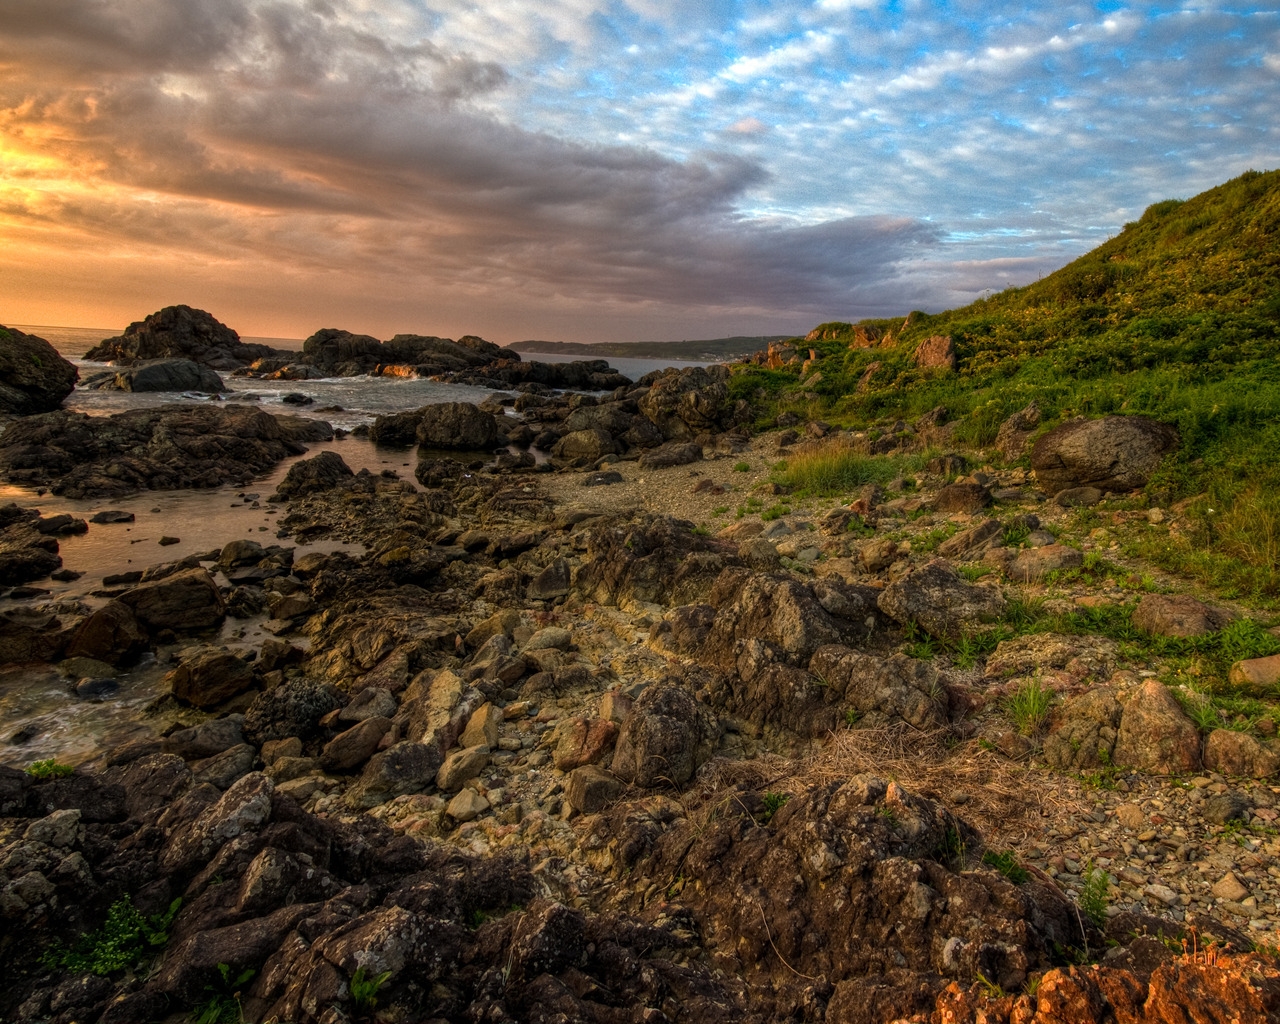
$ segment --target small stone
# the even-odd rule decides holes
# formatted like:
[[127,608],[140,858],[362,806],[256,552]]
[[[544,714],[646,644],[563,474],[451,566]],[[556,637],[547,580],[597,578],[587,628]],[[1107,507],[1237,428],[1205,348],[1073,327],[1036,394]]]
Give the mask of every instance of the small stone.
[[1256,695],[1264,693],[1280,683],[1280,654],[1268,657],[1238,661],[1231,667],[1228,680],[1231,685],[1248,693]]
[[453,752],[445,759],[436,776],[436,783],[439,789],[446,792],[457,790],[470,780],[477,777],[489,763],[491,748],[484,743]]
[[458,823],[470,822],[490,808],[489,800],[470,788],[461,790],[449,803],[446,809],[448,814]]
[[1143,891],[1147,895],[1169,906],[1178,906],[1182,901],[1181,895],[1167,886],[1160,884],[1150,884],[1145,887]]
[[497,747],[501,723],[503,719],[503,712],[491,703],[485,702],[471,716],[459,740],[459,745],[466,748],[484,745],[491,749]]
[[1125,803],[1118,806],[1116,810],[1116,817],[1120,824],[1126,828],[1135,829],[1141,826],[1145,820],[1145,816],[1139,806],[1134,803]]
[[301,758],[303,748],[301,740],[297,737],[288,737],[283,739],[266,741],[262,744],[261,755],[263,762],[270,765],[283,758],[290,757]]
[[171,546],[180,543],[180,538],[169,536],[162,536],[157,543],[161,546]]
[[1211,892],[1216,898],[1232,902],[1240,902],[1249,895],[1249,891],[1240,881],[1233,872],[1228,871],[1212,888]]
[[569,775],[566,788],[566,798],[572,809],[585,814],[595,814],[620,795],[625,788],[624,784],[612,774],[594,765],[588,765],[574,769]]

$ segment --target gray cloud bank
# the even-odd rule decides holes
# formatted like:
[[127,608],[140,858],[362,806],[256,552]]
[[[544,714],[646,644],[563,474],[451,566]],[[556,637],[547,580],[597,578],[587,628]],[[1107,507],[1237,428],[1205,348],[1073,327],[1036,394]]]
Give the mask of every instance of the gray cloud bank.
[[0,131],[20,147],[41,152],[74,169],[72,188],[35,184],[39,200],[4,192],[2,215],[37,232],[45,224],[80,237],[80,245],[200,254],[201,260],[277,265],[292,275],[334,271],[403,307],[447,293],[479,304],[544,303],[565,315],[576,303],[602,311],[635,308],[749,311],[762,318],[805,320],[861,306],[896,311],[911,288],[890,289],[940,240],[935,226],[905,217],[852,217],[815,225],[740,216],[743,195],[769,177],[759,162],[711,152],[680,162],[640,147],[583,145],[506,123],[485,108],[485,99],[508,82],[504,68],[423,42],[399,43],[365,28],[335,0],[254,3],[247,0],[8,0],[0,42]]

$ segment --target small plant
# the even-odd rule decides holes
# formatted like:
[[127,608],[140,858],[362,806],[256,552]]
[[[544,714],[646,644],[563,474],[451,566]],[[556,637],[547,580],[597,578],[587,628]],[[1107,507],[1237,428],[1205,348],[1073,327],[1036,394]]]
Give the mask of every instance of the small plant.
[[990,566],[974,563],[972,564],[961,565],[958,569],[959,574],[969,582],[974,582],[988,575],[994,571]]
[[862,717],[860,711],[854,707],[850,707],[845,710],[844,719],[847,726],[853,728]]
[[764,808],[762,815],[762,824],[767,825],[775,815],[786,803],[790,798],[789,794],[771,791],[763,794],[762,800]]
[[28,775],[37,780],[45,780],[70,776],[74,771],[74,767],[60,763],[53,758],[34,761],[24,769]]
[[891,828],[897,824],[899,819],[896,810],[892,807],[886,805],[882,805],[876,809],[876,814],[883,819]]
[[1021,734],[1028,736],[1038,735],[1047,724],[1055,696],[1054,691],[1034,678],[1023,682],[1005,701],[1006,712]]
[[1015,852],[1011,850],[1000,852],[989,850],[983,854],[982,863],[997,870],[1014,884],[1022,884],[1030,878],[1029,872],[1018,863]]
[[956,827],[952,826],[947,828],[937,848],[935,855],[940,862],[958,871],[964,868],[967,857],[966,845],[963,836]]
[[697,536],[709,536],[712,532],[707,524],[703,523],[694,527],[691,532]]
[[1078,901],[1081,911],[1095,927],[1102,928],[1106,921],[1106,913],[1108,902],[1109,879],[1106,872],[1088,862],[1083,873],[1083,883]]
[[1005,526],[1002,533],[1002,539],[1005,546],[1011,548],[1018,548],[1026,541],[1032,531],[1024,521],[1016,521]]
[[219,976],[217,981],[205,986],[206,998],[195,1007],[190,1018],[193,1024],[241,1024],[243,1017],[240,995],[241,989],[252,979],[256,972],[252,968],[233,975],[233,968],[228,964],[219,962],[216,967]]
[[727,514],[730,510],[730,506],[718,506],[712,513],[717,516],[721,516]]
[[57,942],[42,955],[41,961],[48,969],[60,969],[76,973],[90,972],[102,976],[134,966],[168,942],[168,930],[182,903],[181,898],[175,899],[165,913],[146,918],[134,907],[130,899],[126,898],[112,904],[102,928],[83,934],[72,947]]
[[764,522],[769,522],[780,518],[791,513],[792,509],[791,506],[785,503],[780,502],[761,512],[761,520]]
[[982,986],[984,994],[990,999],[998,999],[1003,998],[1006,994],[1003,988],[997,983],[990,980],[982,973],[978,972],[976,976],[980,985]]
[[376,975],[367,976],[364,967],[358,967],[349,984],[349,989],[353,1003],[358,1011],[365,1012],[370,1012],[377,1007],[377,994],[392,975],[392,971],[386,971]]
[[733,470],[736,472],[748,472],[750,469],[750,464],[745,461],[739,461],[734,465]]

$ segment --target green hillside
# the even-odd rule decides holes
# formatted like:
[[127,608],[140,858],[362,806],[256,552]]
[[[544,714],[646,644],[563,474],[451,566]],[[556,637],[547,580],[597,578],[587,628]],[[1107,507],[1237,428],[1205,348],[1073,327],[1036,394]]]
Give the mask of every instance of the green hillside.
[[[816,342],[798,340],[798,348],[818,350],[821,378],[801,386],[798,366],[775,371],[745,365],[736,369],[734,393],[773,402],[766,413],[787,405],[852,426],[915,416],[941,404],[961,420],[957,438],[978,446],[990,444],[1002,420],[1034,399],[1043,411],[1045,429],[1070,416],[1139,412],[1177,425],[1184,443],[1149,489],[1149,501],[1164,503],[1200,496],[1191,506],[1198,527],[1190,539],[1145,553],[1224,590],[1271,601],[1280,598],[1280,266],[1280,171],[1250,172],[1191,199],[1157,202],[1113,239],[1046,278],[944,313],[820,326]],[[913,357],[921,339],[950,334],[958,357],[957,371],[916,368]],[[860,391],[859,380],[878,362]]]

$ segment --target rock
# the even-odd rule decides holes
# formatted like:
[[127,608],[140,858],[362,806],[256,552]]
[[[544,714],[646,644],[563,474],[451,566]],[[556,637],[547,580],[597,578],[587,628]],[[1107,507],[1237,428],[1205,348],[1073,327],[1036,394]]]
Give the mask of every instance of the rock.
[[416,443],[418,425],[421,420],[422,409],[402,412],[378,415],[370,428],[369,439],[376,444],[395,447],[402,446],[408,447]]
[[1078,549],[1057,543],[1021,550],[1006,565],[1006,573],[1010,579],[1026,583],[1038,582],[1051,572],[1077,568],[1083,565],[1083,554]]
[[1146,817],[1140,806],[1134,803],[1123,803],[1116,808],[1116,819],[1121,826],[1130,829],[1139,829],[1146,823]]
[[309,614],[314,610],[316,606],[314,601],[305,590],[285,595],[273,595],[268,601],[269,613],[272,620],[290,621]]
[[406,735],[412,740],[435,747],[438,751],[437,770],[447,750],[456,743],[473,713],[484,702],[480,693],[466,684],[457,674],[450,670],[438,671],[426,670],[415,677],[406,690],[401,710],[410,717]]
[[60,618],[47,612],[29,608],[13,608],[0,612],[0,665],[56,661],[70,638],[70,627],[64,627]]
[[987,680],[1001,680],[1012,676],[1033,674],[1046,668],[1066,669],[1074,677],[1106,677],[1111,674],[1118,657],[1117,642],[1104,637],[1071,635],[1052,633],[1032,633],[1001,641],[988,658],[983,674]]
[[1090,486],[1078,486],[1061,489],[1054,496],[1054,501],[1058,506],[1066,508],[1079,507],[1088,507],[1098,504],[1103,500],[1104,492],[1096,487]]
[[421,410],[421,416],[416,431],[417,440],[422,447],[462,450],[481,450],[497,447],[502,440],[492,415],[482,411],[475,404],[463,402],[452,402],[427,406]]
[[91,613],[79,626],[66,648],[66,656],[93,658],[117,666],[130,663],[148,647],[148,637],[139,625],[129,606],[117,600],[110,600],[107,604]]
[[1178,437],[1174,427],[1139,416],[1108,416],[1094,420],[1074,420],[1053,429],[1039,438],[1032,448],[1031,465],[1039,485],[1046,493],[1055,494],[1069,487],[1092,486],[1104,491],[1126,492],[1144,486],[1163,455],[1177,445]]
[[523,620],[520,611],[513,609],[505,609],[496,613],[474,626],[464,637],[468,649],[477,650],[495,635],[503,634],[509,637],[521,624]]
[[776,571],[781,567],[781,558],[775,545],[763,537],[751,537],[739,543],[737,552],[740,560],[746,565],[755,571],[764,573]]
[[939,637],[959,636],[963,631],[999,617],[1004,612],[1005,600],[999,590],[988,586],[978,586],[966,583],[946,561],[935,560],[882,590],[876,602],[880,610],[901,624],[915,623],[931,635]]
[[0,327],[0,414],[23,416],[46,412],[59,408],[63,400],[73,391],[78,375],[76,367],[60,356],[54,347],[42,338],[26,334],[13,328]]
[[991,493],[985,486],[974,483],[954,483],[940,488],[932,504],[934,511],[940,513],[954,513],[958,512],[969,513],[977,512],[991,504],[993,499]]
[[326,451],[310,459],[302,460],[292,465],[268,502],[280,502],[332,489],[355,475],[337,452]]
[[524,651],[551,650],[566,650],[572,645],[572,635],[569,630],[561,627],[549,626],[537,631],[524,646]]
[[320,760],[321,767],[327,771],[347,771],[362,764],[375,754],[383,738],[392,726],[392,719],[384,717],[371,717],[338,734],[323,747]]
[[364,689],[357,693],[347,705],[339,712],[338,720],[344,722],[360,722],[377,717],[394,718],[398,710],[398,705],[392,693],[387,689],[377,686],[367,685]]
[[104,340],[85,354],[85,360],[131,365],[147,360],[180,357],[217,369],[232,369],[273,353],[268,346],[243,344],[237,333],[204,311],[181,305],[164,308],[129,326],[121,336]]
[[134,522],[136,517],[134,513],[116,510],[105,510],[94,514],[89,521],[94,524],[112,524],[129,523]]
[[1059,714],[1054,728],[1045,738],[1043,747],[1046,762],[1053,767],[1065,770],[1083,771],[1114,763],[1114,751],[1123,709],[1113,690],[1101,686],[1067,702]]
[[240,779],[215,802],[202,811],[190,827],[177,830],[169,837],[160,856],[160,866],[167,871],[179,871],[207,863],[212,854],[228,841],[265,823],[271,816],[274,784],[262,773],[252,773]]
[[1008,417],[1001,425],[996,437],[995,446],[1002,456],[1008,461],[1015,461],[1025,456],[1027,444],[1034,430],[1039,426],[1041,419],[1041,412],[1036,402],[1032,401],[1029,405]]
[[944,541],[938,548],[938,554],[944,558],[953,559],[966,558],[975,560],[996,541],[1002,537],[1004,526],[998,519],[987,519],[977,525],[956,534]]
[[240,745],[244,742],[242,730],[244,716],[238,714],[204,722],[190,728],[178,730],[163,739],[161,748],[163,752],[177,755],[185,761],[193,761],[208,758]]
[[1280,654],[1267,657],[1245,660],[1234,663],[1229,671],[1228,682],[1234,687],[1246,693],[1257,695],[1265,694],[1280,684]]
[[463,789],[447,805],[446,811],[457,823],[464,823],[475,819],[489,809],[490,805],[488,800],[472,789]]
[[1204,765],[1206,769],[1228,776],[1247,778],[1268,778],[1280,770],[1280,757],[1248,733],[1225,729],[1216,729],[1210,732],[1204,743]]
[[193,632],[212,628],[222,622],[225,616],[225,605],[217,585],[208,572],[201,567],[178,572],[163,579],[144,583],[125,592],[117,599],[130,608],[141,626],[150,631],[170,629],[176,632]]
[[255,677],[251,665],[232,653],[218,648],[203,647],[184,654],[183,662],[167,676],[165,680],[178,700],[200,708],[213,708],[255,686]]
[[369,809],[401,795],[416,793],[434,782],[444,758],[437,744],[399,742],[374,755],[368,762],[358,780],[346,793],[346,802],[355,809]]
[[75,687],[76,696],[82,699],[101,699],[116,693],[119,689],[119,684],[117,680],[111,677],[86,677],[79,680]]
[[207,783],[224,790],[252,770],[257,759],[257,751],[252,745],[241,744],[205,759],[195,761],[189,765],[194,783],[198,785]]
[[621,795],[625,788],[624,784],[617,778],[603,769],[595,765],[588,764],[570,771],[565,787],[565,797],[569,804],[575,811],[585,814],[596,814]]
[[847,701],[869,725],[884,725],[904,721],[919,729],[934,729],[946,724],[949,717],[949,696],[940,674],[932,664],[899,654],[884,658],[858,652],[840,645],[827,645],[818,649],[809,663],[809,671],[829,688],[832,694]]
[[605,486],[623,483],[625,478],[619,471],[611,470],[589,473],[582,479],[581,486],[586,487]]
[[619,725],[613,721],[601,718],[591,719],[578,717],[562,722],[558,728],[558,739],[553,755],[553,762],[556,768],[562,771],[570,771],[583,765],[599,763],[607,759],[612,752],[619,734]]
[[639,467],[646,470],[668,468],[675,466],[691,464],[702,459],[702,445],[690,442],[672,442],[642,454],[638,461]]
[[249,741],[260,746],[267,741],[296,737],[305,740],[315,733],[320,719],[326,714],[344,706],[345,701],[340,691],[330,684],[304,679],[293,679],[257,696],[245,712],[244,734]]
[[713,716],[689,694],[677,686],[666,684],[648,686],[637,700],[619,734],[612,762],[612,772],[623,780],[647,788],[663,784],[679,786],[689,781],[698,767],[713,754],[720,730]]
[[443,792],[454,792],[461,788],[465,782],[478,776],[489,763],[490,757],[490,748],[486,743],[454,751],[445,758],[436,776],[436,785]]
[[244,539],[238,539],[228,542],[221,550],[217,559],[219,566],[225,569],[256,565],[266,557],[266,552],[262,545],[255,541]]
[[296,406],[305,406],[314,404],[315,399],[302,393],[296,392],[285,393],[281,398],[281,403]]
[[1130,696],[1124,707],[1113,755],[1114,764],[1157,774],[1175,774],[1197,770],[1201,765],[1199,732],[1187,717],[1176,700],[1164,685],[1154,680],[1149,680]]
[[1212,887],[1211,892],[1217,899],[1238,903],[1249,895],[1249,891],[1240,881],[1233,872],[1229,871],[1217,882]]
[[[1136,605],[1132,617],[1133,625],[1147,633],[1164,636],[1177,637],[1197,636],[1223,628],[1230,620],[1230,615],[1224,611],[1212,608],[1187,595],[1145,594]],[[1280,679],[1280,660],[1276,669]]]
[[179,392],[190,391],[216,394],[227,390],[218,374],[208,367],[187,359],[165,359],[141,364],[135,368],[119,371],[111,381],[102,386],[102,390],[116,390],[130,392]]
[[541,571],[530,583],[527,590],[527,595],[530,600],[550,600],[567,595],[571,585],[568,561],[562,558],[556,560]]
[[85,520],[74,517],[69,514],[62,514],[39,518],[32,523],[37,532],[44,535],[78,535],[88,532],[88,524]]
[[1249,822],[1252,804],[1248,796],[1238,790],[1227,790],[1229,791],[1208,797],[1202,802],[1200,810],[1205,820],[1213,824],[1224,825],[1231,821]]
[[724,367],[696,367],[662,372],[645,378],[650,388],[639,400],[640,410],[668,440],[690,440],[700,434],[725,428],[733,418],[734,410],[728,402],[727,371]]
[[572,431],[561,437],[552,448],[552,455],[578,466],[593,464],[603,456],[618,453],[622,449],[607,431],[599,427]]
[[15,586],[48,576],[62,565],[62,560],[58,554],[59,544],[54,538],[43,535],[23,522],[0,529],[0,586]]
[[[303,748],[301,740],[296,737],[289,737],[282,739],[265,741],[261,747],[261,755],[264,762],[268,765],[272,765],[281,759],[301,757]],[[239,716],[242,720],[244,716]]]
[[917,347],[914,356],[915,365],[925,368],[941,368],[953,370],[957,367],[957,358],[954,344],[951,336],[931,336],[921,341]]
[[491,703],[485,702],[473,713],[459,739],[460,746],[467,747],[484,745],[492,749],[497,749],[504,712]]

